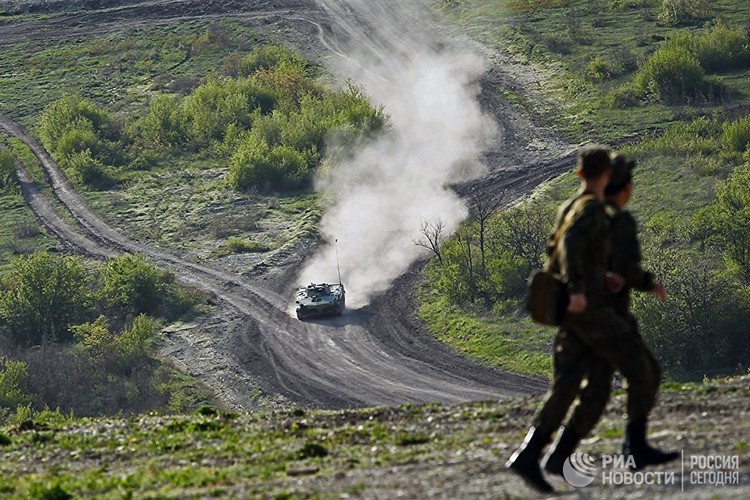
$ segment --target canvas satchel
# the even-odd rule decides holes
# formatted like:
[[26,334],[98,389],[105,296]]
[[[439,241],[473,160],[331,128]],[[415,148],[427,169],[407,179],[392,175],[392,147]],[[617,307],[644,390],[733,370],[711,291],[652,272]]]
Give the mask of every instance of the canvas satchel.
[[526,303],[526,309],[530,316],[535,322],[549,326],[560,326],[565,316],[569,300],[567,285],[560,274],[552,271],[551,266],[557,259],[562,236],[570,227],[583,206],[589,201],[595,198],[591,195],[586,195],[576,200],[566,214],[564,221],[554,236],[552,244],[552,250],[544,268],[534,270],[530,275],[528,281]]

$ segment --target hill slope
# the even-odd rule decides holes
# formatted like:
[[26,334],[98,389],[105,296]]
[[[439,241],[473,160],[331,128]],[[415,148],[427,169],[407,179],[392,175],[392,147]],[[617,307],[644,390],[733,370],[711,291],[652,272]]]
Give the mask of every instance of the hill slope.
[[[523,436],[540,396],[451,405],[432,404],[358,410],[308,412],[300,410],[243,415],[222,413],[206,408],[191,416],[145,416],[128,419],[93,419],[22,422],[0,434],[0,493],[18,497],[65,492],[75,495],[119,495],[310,497],[403,497],[480,498],[527,497],[532,493],[502,465]],[[604,457],[618,452],[623,428],[624,395],[615,396],[594,437],[584,441],[580,450],[593,456],[598,469],[591,485],[577,489],[560,480],[552,479],[557,491],[594,498],[605,496],[612,498],[739,498],[750,495],[750,377],[746,377],[687,385],[663,393],[651,425],[651,439],[662,446],[683,451],[683,461],[649,471],[659,474],[630,476],[636,483],[669,479],[672,484],[638,484],[604,485],[602,473],[612,472],[610,482],[625,482],[624,471],[602,466]],[[720,474],[726,484],[705,484],[715,482]]]

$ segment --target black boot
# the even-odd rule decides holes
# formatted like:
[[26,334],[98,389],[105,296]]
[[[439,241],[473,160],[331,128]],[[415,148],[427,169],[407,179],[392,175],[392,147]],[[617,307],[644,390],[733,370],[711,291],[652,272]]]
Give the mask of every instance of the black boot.
[[665,452],[652,447],[646,442],[647,420],[645,416],[637,419],[627,424],[625,440],[623,446],[623,455],[631,455],[636,466],[630,468],[638,470],[650,465],[657,465],[669,462],[679,457],[679,453],[675,451]]
[[566,426],[563,431],[558,433],[558,436],[550,451],[545,457],[542,463],[545,471],[561,476],[563,475],[563,466],[565,461],[573,452],[582,438],[580,434]]
[[554,491],[550,484],[546,481],[542,474],[539,464],[540,457],[544,448],[549,442],[551,437],[551,433],[542,433],[531,427],[526,437],[521,445],[506,463],[506,467],[522,477],[529,486],[542,493],[550,493]]

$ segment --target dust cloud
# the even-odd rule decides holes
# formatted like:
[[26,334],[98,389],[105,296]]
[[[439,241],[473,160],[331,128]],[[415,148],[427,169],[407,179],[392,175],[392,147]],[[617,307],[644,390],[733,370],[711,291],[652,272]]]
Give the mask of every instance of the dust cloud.
[[336,252],[339,258],[341,278],[347,289],[347,306],[355,308],[366,305],[375,294],[384,290],[417,259],[424,255],[425,250],[415,245],[414,240],[420,238],[420,222],[444,221],[446,234],[450,234],[467,215],[467,207],[448,185],[480,176],[486,169],[477,158],[496,132],[494,121],[481,111],[477,97],[479,90],[477,80],[484,70],[484,61],[478,54],[440,31],[413,0],[318,0],[334,21],[326,42],[334,55],[330,69],[362,87],[373,102],[382,105],[390,118],[389,128],[382,136],[355,151],[316,184],[328,200],[321,223],[321,231],[328,244],[308,262],[300,277],[300,283],[338,281]]

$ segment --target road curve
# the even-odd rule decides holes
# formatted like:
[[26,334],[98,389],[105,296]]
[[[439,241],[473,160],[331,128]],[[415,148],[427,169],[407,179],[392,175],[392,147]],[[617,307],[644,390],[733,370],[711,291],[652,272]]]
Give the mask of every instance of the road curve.
[[268,394],[279,394],[294,404],[330,408],[337,408],[429,402],[453,403],[543,391],[546,383],[538,379],[510,374],[471,362],[433,339],[410,319],[396,317],[378,309],[377,303],[364,311],[352,311],[336,320],[302,323],[287,315],[288,299],[228,271],[187,261],[167,252],[130,239],[111,228],[92,212],[75,191],[60,168],[41,144],[20,125],[4,115],[0,115],[0,128],[27,144],[42,166],[55,196],[74,218],[79,227],[72,227],[48,207],[25,172],[19,166],[19,177],[23,176],[24,193],[32,209],[53,234],[77,251],[98,257],[110,257],[121,252],[141,253],[163,268],[171,270],[181,281],[212,294],[235,311],[236,318],[230,330],[202,355],[210,355],[215,362],[228,368],[206,382],[223,395],[226,403],[239,409],[253,408],[252,387],[242,381],[251,381]]

